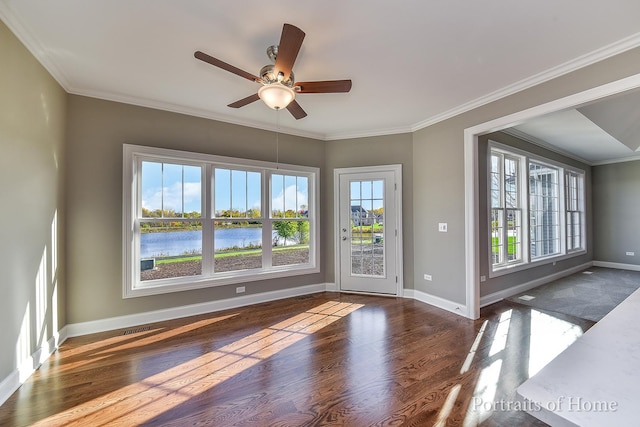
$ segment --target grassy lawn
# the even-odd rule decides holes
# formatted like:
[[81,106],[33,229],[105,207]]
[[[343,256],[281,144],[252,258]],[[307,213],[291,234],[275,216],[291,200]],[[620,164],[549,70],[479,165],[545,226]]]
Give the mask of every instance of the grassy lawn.
[[[258,255],[262,253],[262,249],[248,249],[250,250],[245,250],[218,252],[214,254],[214,258],[219,259],[229,257]],[[202,259],[202,255],[193,255],[195,256],[190,256],[166,258],[157,258],[156,261],[157,265],[171,263],[193,261],[199,261]],[[280,252],[301,249],[305,249],[309,247],[308,245],[294,245],[296,246],[276,247],[272,248],[272,252]]]
[[[510,255],[515,255],[517,246],[516,241],[516,237],[514,236],[509,236],[508,239],[508,243],[507,247],[509,256]],[[499,238],[497,237],[493,237],[492,240],[492,249],[494,254],[497,254],[498,252],[497,246],[499,245]]]
[[372,225],[366,226],[352,226],[352,233],[382,233],[383,231],[383,224],[379,223],[375,223],[371,226]]

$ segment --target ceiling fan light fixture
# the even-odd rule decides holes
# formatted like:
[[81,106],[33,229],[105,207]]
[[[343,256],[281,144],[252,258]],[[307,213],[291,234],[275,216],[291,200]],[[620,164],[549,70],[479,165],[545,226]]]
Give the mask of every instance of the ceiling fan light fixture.
[[280,83],[272,83],[262,86],[258,91],[258,95],[267,106],[275,110],[279,110],[288,106],[295,98],[295,94],[294,90]]

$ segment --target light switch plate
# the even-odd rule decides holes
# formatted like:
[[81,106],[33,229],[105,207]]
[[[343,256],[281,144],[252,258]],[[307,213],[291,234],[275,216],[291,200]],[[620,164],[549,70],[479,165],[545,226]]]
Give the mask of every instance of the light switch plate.
[[439,232],[447,232],[447,223],[439,223],[438,226]]

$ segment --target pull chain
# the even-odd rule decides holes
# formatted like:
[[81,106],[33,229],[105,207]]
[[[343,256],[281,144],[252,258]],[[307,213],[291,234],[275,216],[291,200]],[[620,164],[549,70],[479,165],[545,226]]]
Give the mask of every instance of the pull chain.
[[276,169],[279,169],[279,110],[275,110],[276,118]]

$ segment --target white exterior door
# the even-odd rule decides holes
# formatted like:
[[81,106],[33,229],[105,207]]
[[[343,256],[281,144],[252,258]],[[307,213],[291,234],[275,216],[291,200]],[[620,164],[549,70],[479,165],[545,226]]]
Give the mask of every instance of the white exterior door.
[[401,167],[396,165],[362,168],[336,169],[335,174],[338,198],[337,211],[336,280],[341,291],[349,291],[395,295],[400,295],[402,290],[401,237],[400,221],[401,207]]

